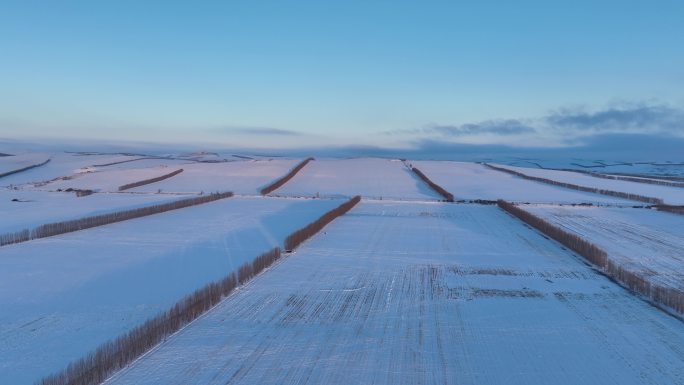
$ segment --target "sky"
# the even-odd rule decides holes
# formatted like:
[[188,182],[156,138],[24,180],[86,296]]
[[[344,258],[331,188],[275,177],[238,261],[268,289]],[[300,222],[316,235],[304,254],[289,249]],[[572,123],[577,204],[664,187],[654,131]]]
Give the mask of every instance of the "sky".
[[641,135],[684,138],[684,1],[591,0],[557,1],[181,1],[0,1],[0,138],[51,138],[221,144],[227,146],[265,148],[345,145],[391,147],[417,146],[427,142],[491,145],[554,147],[582,144],[606,135]]

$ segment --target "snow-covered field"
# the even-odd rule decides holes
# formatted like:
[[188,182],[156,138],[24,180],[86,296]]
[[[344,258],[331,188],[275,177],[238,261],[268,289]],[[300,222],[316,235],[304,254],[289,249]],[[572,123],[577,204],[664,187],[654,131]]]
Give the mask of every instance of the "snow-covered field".
[[0,222],[0,234],[28,229],[44,224],[75,219],[83,217],[108,213],[115,211],[126,210],[181,199],[179,196],[154,194],[125,194],[121,193],[105,194],[94,194],[78,198],[73,192],[53,192],[26,190],[16,190],[0,189],[0,210],[4,218]]
[[107,384],[258,384],[262,383],[319,384],[681,384],[684,380],[684,329],[680,321],[653,308],[599,274],[553,242],[548,241],[493,206],[401,203],[386,204],[362,203],[293,254],[223,301],[220,305],[111,379]]
[[21,169],[43,163],[51,157],[47,154],[39,153],[26,153],[10,156],[0,156],[0,175]]
[[526,175],[550,179],[556,181],[574,184],[588,187],[636,194],[649,197],[660,198],[667,204],[676,205],[684,205],[684,191],[682,188],[649,184],[619,180],[615,180],[592,177],[583,173],[568,171],[517,167],[502,165],[495,166],[505,168],[520,172]]
[[372,158],[354,158],[350,159],[318,159],[309,163],[290,181],[272,194],[280,196],[294,196],[347,197],[359,195],[365,198],[376,199],[421,200],[438,200],[442,198],[416,176],[400,160]]
[[206,193],[216,191],[232,191],[238,194],[258,194],[261,188],[284,175],[301,160],[298,159],[277,159],[273,160],[255,160],[214,163],[195,163],[182,165],[183,172],[169,179],[132,189],[131,191],[150,192],[190,192],[197,193],[202,191]]
[[622,199],[568,189],[532,181],[494,170],[481,164],[466,162],[438,161],[412,161],[413,165],[422,171],[434,182],[441,186],[454,195],[456,200],[463,199],[468,200],[481,199],[490,200],[503,199],[514,202],[582,203],[597,203],[604,204],[615,203],[626,204],[631,202]]
[[99,192],[118,192],[120,186],[140,181],[163,176],[179,169],[179,167],[169,167],[165,165],[157,167],[104,170],[90,170],[72,174],[69,179],[59,180],[47,184],[41,188],[53,191],[60,189],[61,191],[69,188],[76,189],[87,189]]
[[119,335],[169,307],[182,297],[210,282],[221,278],[237,267],[274,246],[281,245],[287,235],[310,222],[341,202],[332,200],[257,198],[230,198],[224,200],[68,234],[0,248],[0,384],[28,384],[67,365],[109,339]]
[[[40,184],[54,179],[71,175],[80,171],[81,169],[92,166],[94,164],[115,162],[128,159],[134,159],[138,157],[133,157],[118,155],[83,155],[67,153],[55,153],[49,155],[51,161],[45,165],[25,171],[0,178],[0,186],[19,186],[27,184]],[[1,157],[2,161],[8,157]]]
[[580,207],[563,207],[540,205],[523,206],[523,208],[561,227],[586,239],[604,249],[612,260],[618,261],[622,266],[663,286],[684,290],[684,216],[647,209]]
[[[302,159],[234,156],[208,153],[170,155],[164,158],[142,159],[143,155],[50,153],[21,155],[29,161],[51,159],[46,165],[0,178],[0,234],[46,223],[160,203],[203,192],[232,191],[241,196],[62,235],[0,247],[0,384],[30,384],[64,367],[113,337],[123,334],[209,282],[222,278],[245,262],[283,242],[286,236],[342,203],[338,198],[362,195],[365,201],[271,268],[225,299],[222,303],[113,378],[110,384],[300,383],[458,384],[684,384],[684,329],[682,321],[648,304],[592,270],[580,259],[492,205],[437,203],[441,198],[400,161],[376,158],[320,159],[310,162],[291,180],[268,197],[258,196],[258,190],[286,173]],[[537,183],[473,163],[421,161],[412,163],[458,199],[533,202],[524,207],[597,243],[626,266],[649,273],[652,280],[683,288],[684,216],[628,207],[634,202]],[[662,198],[669,203],[684,202],[684,189],[609,180],[542,170],[549,179],[584,177],[605,188]],[[119,193],[108,193],[125,184],[166,174],[183,167],[184,172],[165,180]],[[97,189],[104,192],[82,197],[54,191],[59,188]],[[559,207],[579,203],[599,204],[610,208]],[[12,161],[0,156],[0,170]],[[585,180],[573,179],[569,183],[589,185]]]

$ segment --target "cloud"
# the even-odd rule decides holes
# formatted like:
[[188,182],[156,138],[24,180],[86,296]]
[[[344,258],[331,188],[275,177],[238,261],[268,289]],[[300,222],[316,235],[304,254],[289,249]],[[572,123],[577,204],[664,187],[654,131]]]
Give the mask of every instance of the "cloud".
[[434,125],[424,128],[424,132],[432,132],[446,136],[460,136],[485,134],[506,135],[514,135],[537,132],[535,128],[520,121],[515,119],[509,119],[505,120],[490,120],[477,123],[464,124],[460,125]]
[[477,135],[490,134],[505,136],[536,132],[536,128],[520,120],[514,119],[502,119],[498,120],[489,120],[476,123],[472,123],[457,125],[431,124],[421,128],[387,131],[383,134],[392,135],[400,134],[437,135],[448,137],[473,136]]
[[636,132],[647,133],[658,132],[674,134],[684,132],[684,110],[664,105],[657,105],[639,104],[637,105],[623,105],[592,112],[576,109],[564,109],[547,116],[544,120],[552,128],[582,132],[586,131],[603,132]]
[[645,103],[624,103],[597,110],[589,110],[577,108],[563,108],[540,117],[524,119],[496,119],[464,124],[432,124],[419,128],[389,131],[384,133],[388,135],[402,135],[421,140],[447,141],[451,138],[454,142],[488,144],[500,144],[521,146],[538,145],[545,145],[549,147],[568,146],[584,143],[593,136],[604,134],[639,134],[665,136],[684,136],[684,109],[663,104]]
[[277,128],[263,127],[222,127],[218,128],[215,128],[208,130],[214,133],[217,133],[229,135],[243,135],[266,136],[299,136],[303,135],[302,133],[295,131]]

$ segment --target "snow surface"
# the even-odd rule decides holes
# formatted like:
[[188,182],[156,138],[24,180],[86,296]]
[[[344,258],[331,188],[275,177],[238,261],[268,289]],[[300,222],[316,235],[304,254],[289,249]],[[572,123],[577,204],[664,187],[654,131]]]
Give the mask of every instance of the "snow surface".
[[[125,210],[181,199],[181,197],[171,195],[149,194],[127,194],[123,193],[103,194],[94,194],[78,198],[73,192],[49,192],[41,191],[0,189],[0,213],[2,213],[2,220],[0,220],[0,234],[28,229],[44,224],[108,213],[116,211]],[[20,201],[11,201],[16,198]]]
[[232,191],[238,194],[258,194],[261,188],[288,173],[302,159],[277,159],[271,160],[237,161],[217,163],[197,163],[182,165],[183,172],[171,178],[155,183],[135,188],[130,191],[155,192],[159,190],[163,192],[194,192]]
[[50,158],[49,154],[37,153],[26,153],[10,156],[0,156],[0,175],[9,172],[17,170],[34,165],[39,164],[44,162]]
[[627,208],[622,209],[590,207],[563,207],[540,205],[538,206],[523,206],[524,209],[544,218],[568,231],[576,234],[604,249],[610,258],[629,270],[640,273],[649,280],[664,286],[684,290],[684,216],[655,210]]
[[165,165],[156,167],[103,170],[88,169],[71,175],[69,179],[59,180],[47,184],[41,188],[53,191],[60,189],[64,190],[69,188],[80,189],[87,189],[104,192],[118,192],[120,186],[127,184],[162,176],[175,171],[180,167],[169,167]]
[[431,189],[399,160],[394,160],[374,158],[355,158],[351,159],[318,159],[310,162],[292,179],[282,187],[275,191],[272,195],[285,196],[295,196],[348,197],[359,195],[365,198],[380,199],[413,200],[438,200],[442,198]]
[[666,186],[647,184],[627,181],[598,178],[578,172],[544,169],[526,168],[501,165],[496,166],[517,171],[530,176],[540,177],[562,182],[608,190],[617,191],[662,199],[666,204],[679,205],[684,205],[684,191],[682,188]]
[[655,309],[589,268],[581,260],[493,206],[441,204],[379,203],[363,203],[336,221],[290,256],[244,286],[205,315],[109,380],[107,384],[372,384],[684,384],[684,329],[680,321]]
[[577,203],[599,203],[603,204],[614,203],[626,204],[632,202],[613,197],[609,197],[598,194],[587,193],[532,181],[491,169],[481,164],[465,162],[439,161],[410,161],[413,165],[422,171],[434,182],[441,186],[454,195],[456,200],[464,199],[469,200],[479,199],[490,200],[503,199],[515,202]]
[[[51,161],[44,165],[4,177],[0,178],[0,186],[7,186],[11,185],[16,186],[46,182],[60,177],[69,176],[80,171],[81,169],[94,165],[92,164],[107,163],[129,159],[134,159],[138,157],[130,157],[119,155],[85,155],[66,153],[55,153],[50,155]],[[5,156],[0,159],[6,159]],[[41,157],[40,159],[46,160]]]
[[254,198],[232,198],[77,232],[0,248],[0,384],[29,384],[53,372],[60,370],[106,341],[122,334],[169,307],[181,298],[212,281],[222,278],[245,262],[277,245],[281,245],[287,235],[309,223],[342,202],[333,200]]

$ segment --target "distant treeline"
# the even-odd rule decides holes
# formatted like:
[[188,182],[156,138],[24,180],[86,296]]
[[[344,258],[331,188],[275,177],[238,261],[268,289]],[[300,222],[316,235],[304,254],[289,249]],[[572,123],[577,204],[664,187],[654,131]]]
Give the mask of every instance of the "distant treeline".
[[284,246],[286,251],[291,251],[322,229],[336,218],[346,213],[361,201],[361,196],[356,196],[334,209],[326,213],[318,219],[301,229],[296,231],[285,239]]
[[0,174],[0,178],[28,170],[34,168],[42,166],[48,163],[52,159],[48,159],[43,162],[25,167]]
[[574,234],[570,233],[551,223],[506,201],[498,200],[498,206],[549,237],[557,241],[582,256],[594,265],[599,267],[604,274],[637,293],[647,297],[656,303],[666,306],[684,315],[684,292],[676,288],[662,286],[657,283],[650,281],[639,273],[627,270],[618,263],[610,260],[607,253],[597,246]]
[[0,246],[28,241],[34,239],[43,238],[67,233],[99,226],[169,211],[201,204],[227,198],[233,196],[233,192],[223,192],[183,199],[170,202],[133,209],[77,219],[41,225],[31,230],[24,230],[14,233],[0,235]]
[[172,177],[179,174],[185,170],[179,169],[170,173],[157,177],[144,180],[123,185],[118,188],[118,191],[125,191],[125,190],[145,185],[161,181]]
[[304,167],[311,161],[315,160],[313,157],[309,157],[301,162],[296,166],[286,175],[278,179],[269,185],[261,189],[260,193],[263,195],[269,194],[270,193],[281,187],[291,179]]
[[669,212],[677,214],[684,215],[684,206],[661,205],[660,205],[656,205],[652,207],[655,207],[657,210]]
[[427,184],[435,191],[444,197],[447,202],[454,202],[454,195],[449,192],[437,184],[427,177],[424,173],[414,166],[410,166],[411,170],[422,180]]
[[531,176],[517,171],[495,166],[485,163],[483,164],[492,169],[504,172],[526,179],[549,184],[580,191],[594,193],[644,202],[652,204],[663,204],[662,199],[643,196],[636,194],[622,192],[577,185],[544,178]]
[[582,172],[582,173],[599,178],[615,180],[619,180],[640,183],[666,186],[684,188],[684,183],[682,182],[671,181],[656,179],[651,179],[635,177],[623,175],[614,175],[598,173],[590,172]]
[[[117,371],[125,367],[173,334],[215,306],[238,286],[244,284],[281,258],[281,249],[277,247],[257,257],[250,263],[246,263],[220,280],[209,284],[177,302],[174,306],[123,335],[111,341],[105,343],[85,357],[69,365],[62,371],[40,380],[37,384],[42,385],[89,385],[101,383]],[[316,233],[333,220],[347,212],[360,201],[360,197],[356,196],[336,208],[324,214],[317,220],[289,236],[285,242],[286,248],[291,250]]]
[[91,385],[101,383],[114,373],[128,365],[136,359],[171,335],[203,314],[216,305],[239,285],[243,284],[279,259],[282,251],[277,247],[259,256],[252,262],[246,263],[239,268],[237,272],[233,272],[221,280],[211,283],[182,299],[169,309],[123,335],[102,345],[82,359],[72,363],[64,370],[40,380],[37,384],[44,385]]

